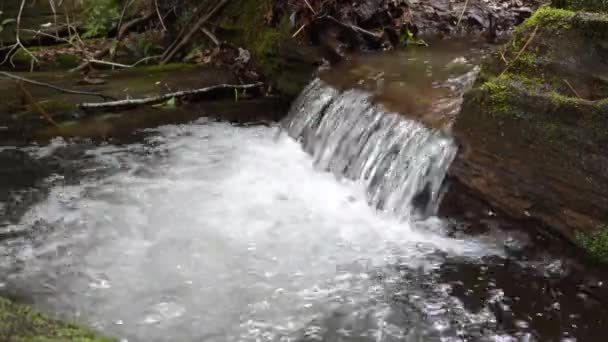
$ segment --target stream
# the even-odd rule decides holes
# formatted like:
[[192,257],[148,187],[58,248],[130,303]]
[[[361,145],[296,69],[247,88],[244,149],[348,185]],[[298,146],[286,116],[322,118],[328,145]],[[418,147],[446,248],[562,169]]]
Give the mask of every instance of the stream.
[[[446,46],[450,53],[404,52],[365,57],[323,72],[304,90],[285,119],[275,125],[243,127],[202,118],[190,123],[143,130],[135,142],[121,143],[70,142],[59,138],[44,146],[0,147],[0,233],[9,236],[0,243],[0,292],[60,318],[81,322],[124,341],[358,341],[602,341],[608,317],[605,304],[587,289],[605,287],[603,278],[580,271],[569,257],[538,250],[526,232],[496,228],[475,235],[462,228],[463,223],[436,215],[447,186],[446,172],[458,149],[448,130],[459,105],[462,92],[474,81],[481,51]],[[436,129],[427,128],[413,118],[430,122]]]

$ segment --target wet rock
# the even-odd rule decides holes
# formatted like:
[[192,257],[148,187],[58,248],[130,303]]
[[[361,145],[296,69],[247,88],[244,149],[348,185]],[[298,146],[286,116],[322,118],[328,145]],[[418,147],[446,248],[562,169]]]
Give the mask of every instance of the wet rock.
[[578,13],[544,7],[519,28],[503,54],[509,64],[505,65],[503,58],[497,55],[484,66],[477,87],[465,95],[463,107],[454,127],[454,133],[464,147],[450,170],[452,176],[488,203],[514,218],[538,222],[574,242],[580,232],[590,232],[608,221],[608,151],[605,147],[608,142],[608,68],[607,49],[602,42],[608,35],[608,21],[603,15]]

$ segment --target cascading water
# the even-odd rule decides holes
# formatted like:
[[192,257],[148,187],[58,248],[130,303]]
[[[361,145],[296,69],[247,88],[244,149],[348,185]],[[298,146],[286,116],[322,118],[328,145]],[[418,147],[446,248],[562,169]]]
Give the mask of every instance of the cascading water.
[[291,136],[302,143],[305,150],[313,155],[315,163],[322,170],[329,170],[339,177],[344,177],[364,183],[370,205],[378,209],[403,218],[422,215],[426,216],[435,214],[441,197],[443,183],[448,169],[458,150],[452,139],[440,131],[428,129],[414,120],[408,120],[399,114],[387,112],[381,105],[373,104],[368,94],[358,90],[338,91],[317,78],[307,87],[296,101],[284,125]]
[[[441,197],[446,171],[457,149],[449,137],[374,104],[369,94],[359,90],[339,91],[317,79],[306,88],[279,129],[275,127],[239,127],[203,120],[185,125],[173,125],[150,130],[140,143],[122,145],[55,142],[43,147],[1,149],[0,153],[42,169],[50,159],[49,175],[32,182],[36,195],[11,183],[11,192],[0,199],[0,236],[15,236],[0,243],[0,292],[26,299],[38,309],[87,324],[124,341],[286,342],[554,341],[577,334],[591,340],[604,325],[602,306],[578,305],[562,298],[577,298],[578,286],[567,287],[560,277],[560,262],[535,262],[530,266],[505,258],[505,246],[519,253],[523,244],[508,233],[472,237],[450,230],[446,222],[432,216]],[[551,284],[551,291],[529,289],[527,283]],[[398,58],[389,64],[399,66],[407,58]],[[29,200],[36,204],[15,210]],[[539,275],[546,264],[549,276]],[[420,62],[425,73],[429,66]]]

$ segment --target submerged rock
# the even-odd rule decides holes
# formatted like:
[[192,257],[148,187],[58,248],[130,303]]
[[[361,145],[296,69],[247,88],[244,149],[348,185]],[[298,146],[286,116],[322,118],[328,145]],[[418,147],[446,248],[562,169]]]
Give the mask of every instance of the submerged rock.
[[608,86],[608,19],[604,14],[585,13],[545,7],[541,9],[517,30],[511,42],[488,63],[484,66],[477,86],[466,95],[461,113],[454,126],[455,134],[464,147],[451,168],[452,177],[497,208],[515,218],[536,221],[576,243],[581,234],[592,231],[608,221]]

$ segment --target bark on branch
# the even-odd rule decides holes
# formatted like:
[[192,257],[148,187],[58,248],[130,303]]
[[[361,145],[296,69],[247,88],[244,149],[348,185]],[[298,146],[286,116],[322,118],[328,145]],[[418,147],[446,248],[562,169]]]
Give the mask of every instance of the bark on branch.
[[83,103],[78,106],[84,110],[116,108],[132,107],[136,106],[157,104],[165,102],[173,98],[181,98],[188,97],[223,89],[249,89],[259,87],[263,85],[263,83],[259,82],[257,83],[241,85],[221,84],[198,89],[189,90],[169,93],[157,96],[135,99],[130,99],[92,103]]

